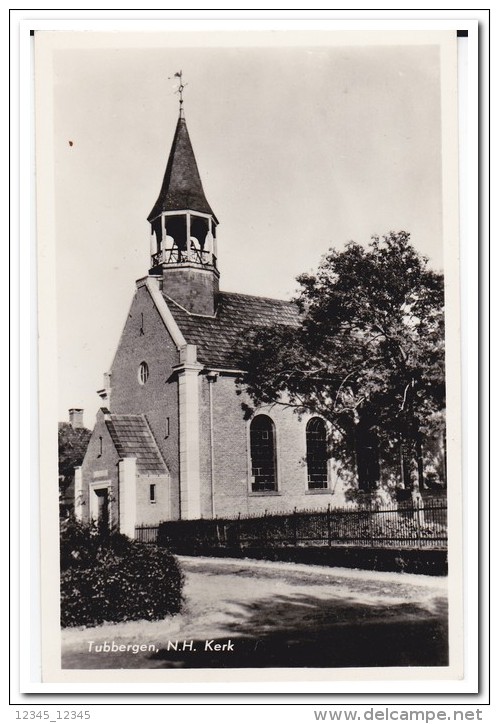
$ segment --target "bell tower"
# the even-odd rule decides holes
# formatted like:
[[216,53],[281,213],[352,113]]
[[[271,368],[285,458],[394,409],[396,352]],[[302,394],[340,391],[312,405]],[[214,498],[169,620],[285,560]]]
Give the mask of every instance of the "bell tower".
[[160,192],[149,216],[151,267],[148,274],[162,277],[164,293],[192,314],[214,316],[216,309],[216,299],[219,287],[219,273],[217,266],[216,228],[219,223],[206,198],[184,117],[182,71],[174,75],[179,79],[179,116]]

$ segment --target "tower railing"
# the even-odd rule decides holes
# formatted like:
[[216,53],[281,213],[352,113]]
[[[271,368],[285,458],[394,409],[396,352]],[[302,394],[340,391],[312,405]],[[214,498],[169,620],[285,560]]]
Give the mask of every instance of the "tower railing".
[[217,264],[217,259],[215,255],[209,251],[193,247],[189,250],[183,250],[173,246],[159,251],[151,256],[152,267],[164,264],[193,263],[202,266],[210,265],[216,268]]

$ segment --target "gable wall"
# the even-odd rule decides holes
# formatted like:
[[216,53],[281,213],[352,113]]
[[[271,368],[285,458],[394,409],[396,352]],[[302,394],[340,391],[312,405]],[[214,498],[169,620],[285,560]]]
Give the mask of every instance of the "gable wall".
[[[118,526],[118,520],[119,496],[118,477],[118,467],[119,457],[103,418],[99,411],[96,424],[93,430],[82,465],[83,489],[83,520],[87,522],[90,520],[90,504],[91,484],[101,482],[105,485],[110,482],[110,524]],[[100,436],[102,439],[102,454],[101,452]]]
[[[117,414],[145,414],[157,444],[164,458],[170,474],[170,510],[172,518],[178,518],[179,461],[178,444],[178,385],[175,378],[171,379],[172,366],[178,364],[179,356],[176,347],[163,322],[149,293],[144,286],[137,290],[122,334],[111,370],[110,412]],[[142,361],[146,362],[149,368],[149,378],[144,385],[139,384],[138,369]],[[169,418],[169,435],[166,434],[166,419]]]

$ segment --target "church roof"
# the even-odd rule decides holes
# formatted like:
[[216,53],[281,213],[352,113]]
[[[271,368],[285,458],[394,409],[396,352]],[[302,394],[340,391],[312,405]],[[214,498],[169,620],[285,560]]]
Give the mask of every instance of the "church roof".
[[278,324],[297,326],[299,322],[299,314],[297,306],[292,302],[281,300],[234,293],[220,292],[217,297],[218,304],[215,318],[190,314],[173,302],[165,295],[166,300],[174,318],[188,344],[197,344],[197,355],[199,362],[208,366],[230,369],[239,369],[240,365],[238,352],[239,342],[248,328],[258,326],[267,326]]
[[106,425],[119,455],[124,458],[129,457],[137,457],[137,472],[147,474],[167,474],[167,468],[158,448],[146,419],[144,415],[106,414]]
[[151,221],[165,211],[188,210],[214,215],[205,195],[184,117],[179,117],[160,193],[147,221]]

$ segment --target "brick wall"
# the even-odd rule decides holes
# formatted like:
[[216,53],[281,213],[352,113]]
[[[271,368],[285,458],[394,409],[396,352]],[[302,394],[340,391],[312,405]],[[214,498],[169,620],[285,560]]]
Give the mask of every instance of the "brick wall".
[[[292,411],[277,407],[260,409],[274,420],[276,433],[277,471],[278,492],[252,493],[249,475],[249,422],[244,419],[242,402],[252,402],[243,395],[237,396],[234,376],[222,374],[211,384],[205,374],[199,374],[199,440],[200,444],[201,516],[212,517],[212,489],[209,390],[211,385],[213,405],[214,488],[215,515],[229,516],[277,511],[308,508],[319,509],[343,503],[343,499],[330,491],[309,492],[307,486],[305,419],[300,420]],[[135,295],[111,370],[110,412],[126,414],[146,414],[149,424],[170,472],[170,482],[158,481],[156,491],[162,503],[149,504],[149,482],[146,477],[138,479],[137,524],[154,524],[160,520],[179,518],[179,448],[178,381],[172,374],[172,367],[179,363],[179,354],[146,288],[140,286]],[[142,361],[148,362],[149,378],[143,386],[139,383],[138,370]],[[169,495],[168,503],[164,500],[163,495]],[[169,431],[167,435],[167,418],[169,418]]]
[[[214,448],[215,474],[215,496],[216,514],[220,516],[231,516],[241,514],[253,514],[276,511],[299,509],[325,509],[328,504],[337,505],[342,503],[341,485],[334,487],[334,494],[330,491],[308,492],[305,430],[307,418],[300,419],[290,410],[278,406],[261,408],[257,411],[268,415],[274,420],[276,435],[277,478],[278,492],[252,493],[249,475],[249,422],[245,420],[241,404],[251,402],[244,394],[237,397],[234,377],[220,376],[213,386]],[[209,431],[209,419],[205,391],[203,395],[202,436],[205,450]],[[331,483],[337,482],[333,473]],[[206,497],[203,502],[207,510]]]
[[[178,517],[179,466],[178,449],[178,386],[176,378],[171,377],[172,366],[179,363],[178,352],[161,318],[149,293],[145,287],[137,289],[111,369],[111,384],[110,407],[111,413],[133,414],[146,414],[148,422],[170,473],[170,496],[169,507],[173,519]],[[139,384],[138,373],[139,365],[143,360],[147,363],[149,370],[149,378],[144,385]],[[169,421],[169,430],[167,430],[167,417]]]
[[[136,525],[156,525],[163,521],[170,519],[170,487],[168,475],[145,475],[137,474],[136,503]],[[150,502],[150,484],[155,485],[155,502]]]
[[[82,465],[83,487],[83,520],[87,522],[90,520],[90,497],[94,494],[92,490],[94,485],[102,484],[102,488],[110,485],[109,498],[110,525],[118,525],[118,464],[119,458],[104,421],[104,416],[100,410],[97,416],[96,424],[92,433]],[[102,437],[102,445],[100,439]]]
[[168,296],[190,312],[203,315],[213,315],[215,310],[215,297],[219,287],[218,281],[219,277],[217,272],[212,268],[201,268],[197,266],[190,267],[186,264],[175,266],[165,266],[163,272],[163,290]]

